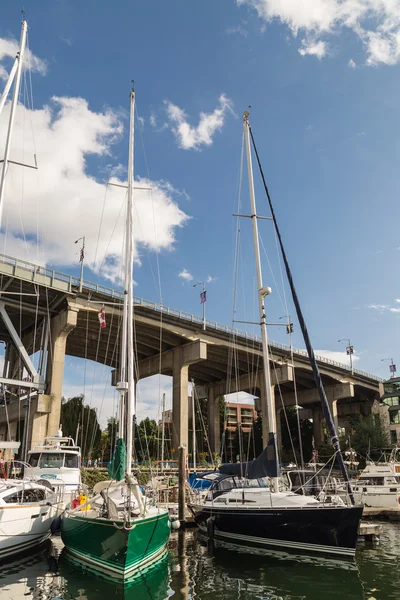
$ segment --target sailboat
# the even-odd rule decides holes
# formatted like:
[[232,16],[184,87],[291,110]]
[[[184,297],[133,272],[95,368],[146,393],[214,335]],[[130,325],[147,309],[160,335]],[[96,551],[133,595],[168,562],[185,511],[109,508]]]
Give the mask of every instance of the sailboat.
[[[221,465],[204,502],[190,506],[200,530],[213,540],[266,549],[301,551],[317,554],[344,556],[354,556],[355,552],[359,525],[363,508],[354,504],[354,498],[340,449],[337,435],[297,296],[287,259],[259,159],[249,121],[249,114],[246,110],[243,121],[243,132],[246,148],[252,223],[256,265],[265,384],[267,392],[267,415],[269,430],[267,446],[257,459],[250,462]],[[259,245],[259,241],[250,140],[250,134],[267,195],[297,314],[302,330],[326,422],[330,432],[337,460],[341,468],[352,504],[348,506],[339,498],[322,501],[312,496],[296,494],[292,491],[284,489],[281,482],[276,440],[275,405],[271,383],[265,302],[265,298],[271,293],[271,289],[263,285]]]
[[63,514],[61,524],[61,536],[68,554],[78,561],[102,573],[120,580],[126,580],[165,555],[171,527],[168,510],[160,508],[142,493],[136,479],[132,474],[133,423],[135,401],[133,315],[133,208],[134,164],[133,160],[134,144],[134,123],[135,93],[133,88],[130,95],[130,124],[126,229],[125,233],[124,282],[124,296],[120,364],[121,381],[117,385],[120,395],[119,426],[119,436],[113,458],[109,469],[110,481],[97,483],[94,487],[95,495],[82,505],[68,510]]
[[[5,461],[2,456],[12,455],[19,449],[21,443],[10,440],[6,441],[0,441],[0,451],[2,458],[0,468],[0,559],[3,560],[36,547],[50,536],[50,528],[57,511],[57,497],[48,482],[23,479],[11,479],[9,473],[20,468],[14,466],[21,461]],[[28,26],[27,22],[23,17],[19,48],[12,68],[0,99],[0,115],[4,107],[11,89],[14,84],[10,110],[4,155],[0,163],[0,227],[9,165],[14,162],[9,159],[12,142],[13,128],[19,95],[23,63],[26,45]],[[9,390],[2,383],[1,394],[6,403]]]

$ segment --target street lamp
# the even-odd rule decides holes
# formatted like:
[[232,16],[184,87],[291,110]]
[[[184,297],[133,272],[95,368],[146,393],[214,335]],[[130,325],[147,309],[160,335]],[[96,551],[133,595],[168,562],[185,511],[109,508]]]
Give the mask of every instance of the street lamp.
[[338,343],[342,342],[346,342],[349,344],[346,346],[346,350],[348,357],[349,355],[350,363],[350,367],[352,375],[353,373],[353,363],[352,356],[354,352],[354,348],[351,344],[351,342],[349,338],[346,338],[338,340]]
[[396,370],[396,366],[394,363],[393,358],[383,358],[385,359],[381,359],[381,361],[391,361],[391,365],[390,363],[389,368],[391,374],[391,378],[394,378],[395,376]]
[[79,290],[80,294],[82,292],[83,282],[83,269],[84,265],[85,247],[85,236],[78,238],[75,242],[76,245],[79,241],[82,241],[82,246],[80,250],[80,255],[79,262],[81,263],[80,276],[80,281]]
[[200,303],[202,304],[203,308],[203,330],[207,329],[206,328],[206,310],[205,312],[206,294],[205,283],[203,280],[202,282],[198,282],[195,284],[193,284],[193,288],[199,285],[202,285],[202,291],[200,294]]

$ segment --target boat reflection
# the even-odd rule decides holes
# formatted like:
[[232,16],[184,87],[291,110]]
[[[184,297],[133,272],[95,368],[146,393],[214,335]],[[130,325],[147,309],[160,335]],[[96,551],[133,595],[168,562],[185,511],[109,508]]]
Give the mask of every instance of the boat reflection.
[[[198,541],[207,557],[212,560],[212,570],[224,579],[224,589],[247,591],[248,597],[258,597],[257,593],[262,593],[263,598],[283,599],[288,600],[329,598],[329,600],[342,600],[345,591],[346,600],[360,600],[364,598],[363,587],[360,580],[358,567],[353,560],[338,560],[327,558],[306,556],[283,552],[246,548],[223,542],[209,542],[205,536],[198,535]],[[232,561],[232,551],[237,551],[236,559]],[[200,552],[198,547],[196,553]]]

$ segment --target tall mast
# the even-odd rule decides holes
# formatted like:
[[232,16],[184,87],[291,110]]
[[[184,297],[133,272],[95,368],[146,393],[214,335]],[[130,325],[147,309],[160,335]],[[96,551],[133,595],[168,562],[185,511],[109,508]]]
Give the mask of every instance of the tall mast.
[[133,266],[134,254],[133,231],[133,213],[134,209],[133,204],[134,168],[134,123],[135,93],[132,87],[130,98],[130,129],[129,148],[128,171],[128,191],[126,236],[127,252],[126,257],[127,261],[126,265],[127,275],[126,279],[127,283],[127,374],[128,389],[126,411],[127,425],[126,423],[127,435],[126,441],[127,451],[127,473],[131,475],[132,467],[133,433],[133,418],[136,406],[135,397],[134,362],[133,312]]
[[[258,230],[258,225],[255,196],[252,164],[250,143],[249,130],[248,111],[244,111],[243,123],[248,171],[250,203],[251,207],[251,215],[257,279],[261,334],[262,340],[263,362],[264,367],[263,372],[266,397],[267,411],[267,415],[262,414],[264,420],[266,415],[268,420],[268,433],[276,436],[275,402],[272,390],[269,361],[269,354],[266,315],[264,305],[264,298],[270,293],[270,289],[263,287]],[[265,446],[269,440],[264,438],[266,438],[267,428],[263,423],[263,442]],[[278,488],[278,478],[273,478],[273,487],[277,492]]]
[[162,403],[162,432],[161,453],[161,471],[163,471],[164,467],[164,452],[165,432],[165,414],[164,416],[165,410],[165,398],[166,394],[164,393],[163,392]]
[[191,394],[192,404],[192,425],[193,429],[192,434],[192,438],[193,458],[193,470],[194,474],[196,471],[196,437],[195,416],[195,386],[193,380],[192,381],[192,390]]
[[15,83],[14,87],[10,113],[9,123],[4,154],[4,160],[2,164],[0,183],[0,228],[1,226],[3,207],[3,200],[5,191],[6,173],[7,175],[10,148],[14,121],[15,117],[15,112],[19,94],[22,68],[23,56],[25,51],[27,31],[27,22],[23,18],[22,25],[19,51],[16,58],[16,63],[18,61],[15,73],[15,62],[12,70],[3,95],[1,100],[4,106],[5,98],[6,100],[5,91],[8,94],[14,74],[15,74]]

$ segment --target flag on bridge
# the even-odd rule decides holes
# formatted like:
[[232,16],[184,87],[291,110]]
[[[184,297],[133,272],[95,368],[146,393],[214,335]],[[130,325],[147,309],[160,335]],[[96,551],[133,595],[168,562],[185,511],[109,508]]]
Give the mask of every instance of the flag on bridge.
[[200,293],[200,303],[202,304],[206,302],[206,290],[205,290]]
[[106,327],[105,309],[103,304],[100,310],[99,309],[98,315],[100,326],[102,329]]
[[80,257],[79,262],[81,262],[82,263],[84,259],[84,252],[85,248],[83,245],[80,251]]
[[353,346],[349,346],[346,348],[347,354],[348,355],[350,355],[354,353],[354,349]]
[[389,364],[389,368],[391,373],[395,373],[396,371],[396,366],[395,364],[391,364],[390,366]]

